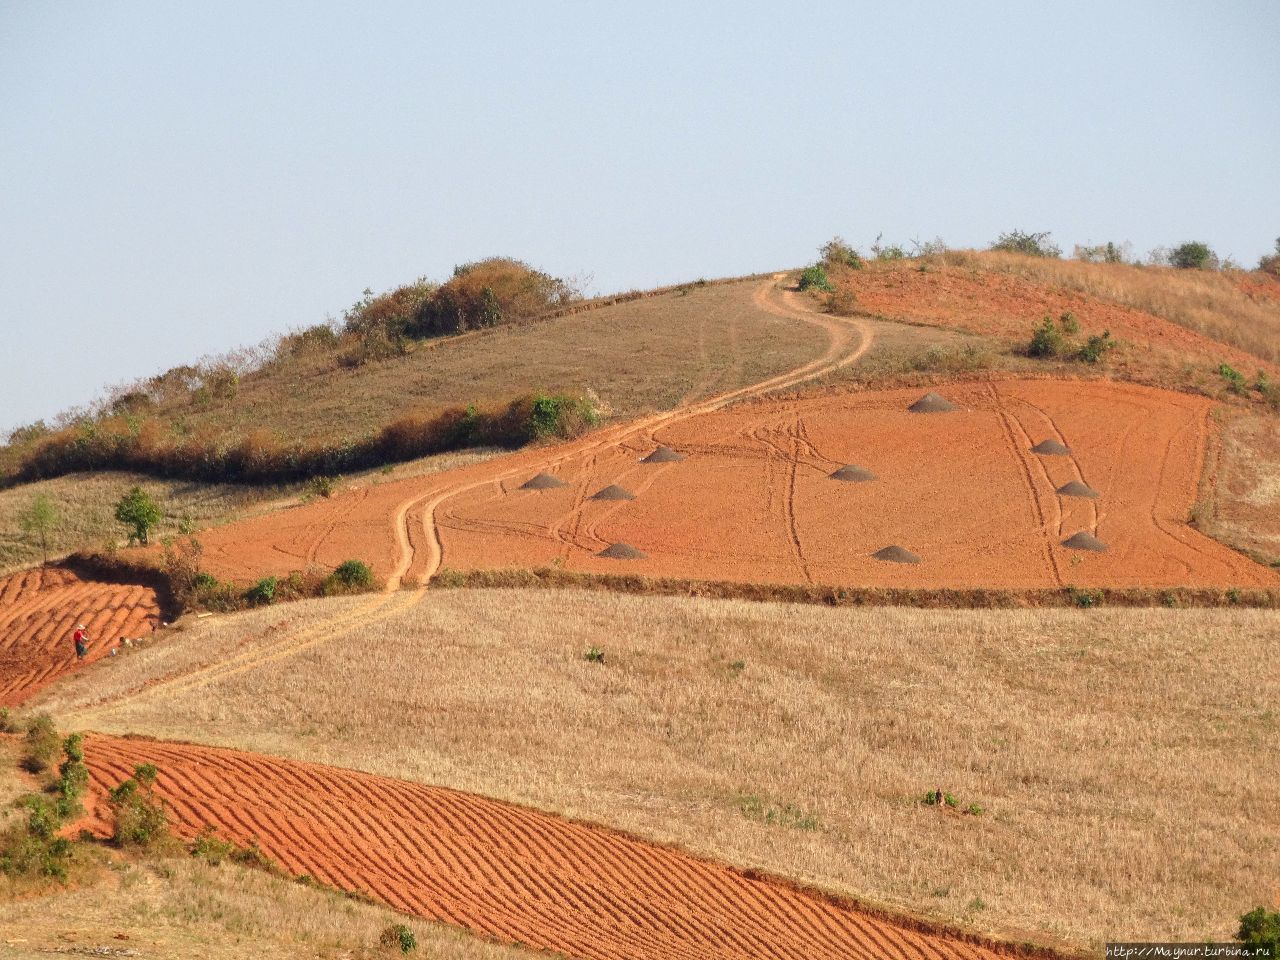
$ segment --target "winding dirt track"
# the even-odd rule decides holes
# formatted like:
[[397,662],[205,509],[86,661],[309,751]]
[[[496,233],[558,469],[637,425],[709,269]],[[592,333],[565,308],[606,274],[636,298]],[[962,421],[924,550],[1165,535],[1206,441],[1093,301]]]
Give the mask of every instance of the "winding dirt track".
[[492,938],[594,960],[746,960],[847,960],[851,958],[966,960],[998,956],[989,948],[887,921],[772,879],[763,878],[595,827],[468,794],[327,767],[214,748],[94,735],[85,741],[98,831],[109,829],[102,815],[105,791],[130,775],[136,764],[151,763],[158,768],[157,790],[169,805],[178,832],[189,840],[207,825],[241,845],[253,840],[292,874],[306,874],[340,889],[365,893],[406,912],[460,926]]
[[799,385],[857,361],[871,345],[872,333],[862,321],[823,315],[805,307],[793,293],[780,287],[781,274],[761,284],[753,296],[757,305],[779,317],[820,327],[828,335],[828,346],[821,356],[796,368],[763,381],[698,402],[594,432],[582,439],[548,448],[536,448],[440,475],[380,485],[298,508],[201,533],[205,567],[219,576],[246,582],[268,573],[283,574],[316,563],[332,567],[356,555],[370,562],[392,591],[408,579],[423,583],[439,570],[444,553],[435,516],[444,504],[473,490],[498,484],[616,449],[620,443],[648,443],[657,429],[718,410],[735,401]]
[[[60,677],[106,655],[123,637],[134,639],[153,631],[158,624],[160,611],[155,592],[146,587],[85,581],[65,569],[47,568],[28,571],[0,580],[0,706],[17,705]],[[89,643],[85,661],[76,661],[72,635],[78,623],[84,623]]]

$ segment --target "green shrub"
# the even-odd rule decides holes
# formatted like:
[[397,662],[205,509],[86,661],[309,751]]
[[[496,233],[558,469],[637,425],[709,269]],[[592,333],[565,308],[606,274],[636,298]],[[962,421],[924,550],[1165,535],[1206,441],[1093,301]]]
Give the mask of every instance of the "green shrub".
[[268,576],[262,578],[253,586],[244,592],[243,598],[251,606],[263,606],[271,604],[275,598],[278,582],[278,578],[274,576]]
[[598,416],[591,403],[584,398],[562,394],[550,395],[539,393],[533,398],[529,416],[529,432],[534,440],[544,440],[552,438],[569,439],[581,435],[587,428],[599,424]]
[[46,772],[51,768],[61,746],[58,734],[51,717],[47,714],[38,714],[28,722],[24,745],[22,765],[29,773],[38,774]]
[[308,491],[312,494],[326,499],[331,498],[337,490],[341,478],[337,477],[320,475],[312,478],[308,484]]
[[812,289],[832,293],[833,289],[826,271],[821,265],[814,265],[802,271],[799,282],[799,290],[803,291]]
[[842,266],[860,270],[864,265],[863,259],[858,252],[837,235],[819,248],[821,263],[827,267]]
[[80,801],[89,784],[89,773],[84,761],[82,734],[75,733],[68,736],[63,742],[64,761],[59,765],[59,778],[56,787],[58,795],[57,804],[59,815],[64,819],[70,819],[80,813]]
[[878,261],[887,262],[906,260],[908,255],[903,247],[895,244],[887,245],[881,245],[881,233],[872,244],[871,249],[873,257]]
[[1267,910],[1265,907],[1259,906],[1241,916],[1239,929],[1234,938],[1247,945],[1257,947],[1271,947],[1273,957],[1280,957],[1280,912]]
[[1074,253],[1076,258],[1084,262],[1097,263],[1123,263],[1126,259],[1124,250],[1129,244],[1117,245],[1111,241],[1101,245],[1091,246],[1076,246]]
[[356,593],[361,590],[369,590],[374,584],[374,574],[369,565],[363,561],[342,561],[325,582],[325,593]]
[[1050,317],[1045,316],[1041,325],[1034,332],[1027,349],[1028,356],[1039,358],[1051,358],[1059,356],[1064,352],[1065,338],[1062,332]]
[[1050,241],[1051,232],[1029,233],[1018,230],[1003,233],[990,245],[991,250],[1017,253],[1030,256],[1050,258],[1059,258],[1062,250]]
[[1079,608],[1086,609],[1101,605],[1104,598],[1103,591],[1099,589],[1089,590],[1083,590],[1069,586],[1067,590],[1068,597],[1073,604]]
[[1259,270],[1280,277],[1280,238],[1277,238],[1275,245],[1275,253],[1262,256],[1259,261]]
[[0,834],[0,872],[11,877],[40,877],[66,881],[67,869],[73,855],[72,843],[56,834],[62,824],[55,805],[46,798],[35,795],[27,795],[19,800],[18,805],[27,811],[27,820],[12,824]]
[[1170,265],[1179,269],[1187,269],[1207,270],[1217,269],[1219,259],[1207,243],[1195,241],[1189,241],[1178,245],[1171,250],[1168,255]]
[[1069,312],[1062,313],[1058,321],[1059,327],[1063,333],[1070,336],[1074,336],[1080,332],[1080,326],[1073,313]]
[[192,842],[191,849],[192,856],[205,861],[212,865],[217,866],[231,858],[237,849],[236,845],[229,841],[218,838],[215,827],[205,826]]
[[1076,351],[1076,358],[1082,361],[1093,364],[1101,362],[1116,346],[1116,341],[1112,339],[1109,331],[1104,330],[1103,334],[1090,336],[1085,343]]
[[1247,384],[1244,375],[1226,363],[1221,363],[1218,369],[1219,374],[1226,382],[1229,391],[1238,395],[1243,395],[1247,393]]
[[135,767],[134,775],[109,792],[109,803],[115,815],[115,828],[112,840],[119,846],[151,847],[168,837],[168,822],[162,799],[157,796],[154,788],[158,770],[153,765],[142,764]]
[[588,662],[603,664],[605,661],[605,654],[603,650],[596,646],[592,646],[584,655],[583,659]]
[[148,541],[149,530],[161,520],[163,515],[158,505],[141,487],[134,486],[117,504],[115,510],[115,519],[130,529],[129,542],[137,541],[145,545]]
[[396,949],[406,954],[417,949],[417,941],[415,935],[408,926],[399,923],[391,925],[384,929],[379,939],[379,944],[384,947]]

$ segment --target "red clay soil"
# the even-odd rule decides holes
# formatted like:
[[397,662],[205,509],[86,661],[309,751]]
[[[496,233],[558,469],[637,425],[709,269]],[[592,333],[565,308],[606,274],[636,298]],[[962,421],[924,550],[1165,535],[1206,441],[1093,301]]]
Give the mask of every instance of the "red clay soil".
[[[1122,342],[1163,351],[1179,358],[1196,357],[1214,367],[1225,361],[1248,372],[1266,365],[1257,357],[1152,314],[1111,303],[1080,293],[1053,288],[1014,276],[995,273],[977,273],[961,268],[937,268],[925,274],[913,269],[850,271],[844,275],[854,292],[860,309],[888,319],[1025,341],[1045,316],[1056,318],[1070,311],[1080,324],[1083,335],[1101,334],[1105,329]],[[1262,300],[1280,286],[1265,279],[1254,280],[1246,292]]]
[[[1211,540],[1188,525],[1206,446],[1210,401],[1166,391],[1109,382],[1016,381],[953,384],[938,390],[963,409],[951,413],[908,413],[920,389],[753,402],[689,419],[563,464],[556,473],[571,484],[560,490],[522,491],[507,482],[475,488],[446,502],[438,513],[447,565],[462,570],[557,565],[569,570],[753,582],[937,588],[985,587],[1030,588],[1057,587],[1275,586],[1276,574]],[[657,467],[638,463],[656,440],[689,455],[686,461]],[[1080,530],[1094,534],[1111,547],[1106,553],[1082,556],[1061,543]],[[611,482],[637,493],[632,503],[595,503],[583,496]],[[594,557],[603,547],[622,540],[647,554],[647,559],[622,562]],[[904,566],[877,561],[871,554],[893,543],[921,556],[922,563]],[[853,462],[875,474],[876,480],[852,485],[829,479],[833,470]],[[1100,494],[1097,500],[1058,496],[1055,489],[1081,480]],[[1040,457],[1029,449],[1046,438],[1066,443],[1070,456]]]
[[[124,638],[135,639],[153,631],[159,623],[160,611],[155,592],[143,586],[85,581],[66,569],[48,568],[28,571],[0,580],[0,707],[19,704],[61,676],[107,655]],[[89,648],[84,662],[76,659],[72,635],[79,623],[85,624]]]
[[104,794],[144,762],[157,766],[157,792],[167,802],[176,831],[189,841],[207,826],[242,846],[254,841],[291,874],[307,874],[332,887],[364,893],[407,913],[456,925],[495,939],[593,960],[645,960],[759,958],[810,960],[889,957],[940,960],[998,957],[992,948],[882,918],[807,891],[606,830],[470,794],[327,767],[230,750],[96,735],[86,738],[85,753],[92,780],[90,809],[94,828],[103,835],[111,829]]

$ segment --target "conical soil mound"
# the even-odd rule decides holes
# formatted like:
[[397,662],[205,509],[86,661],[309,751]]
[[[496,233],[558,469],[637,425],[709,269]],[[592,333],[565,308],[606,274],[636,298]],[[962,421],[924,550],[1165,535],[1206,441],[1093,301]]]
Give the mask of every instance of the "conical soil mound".
[[911,412],[922,413],[931,413],[950,412],[959,409],[957,406],[938,394],[930,392],[923,396],[908,408]]
[[618,542],[612,544],[595,555],[599,557],[615,559],[643,559],[647,557],[647,554],[623,542]]
[[1047,439],[1037,444],[1031,448],[1032,452],[1042,455],[1061,456],[1070,454],[1069,448],[1055,439]]
[[590,499],[594,500],[609,501],[627,501],[636,499],[635,495],[624,488],[617,485],[609,485],[592,495]]
[[656,463],[666,463],[683,461],[685,456],[667,446],[659,446],[651,453],[640,461],[647,464]]
[[543,472],[536,475],[521,485],[520,489],[541,490],[560,488],[568,485],[551,474]]
[[1070,549],[1084,550],[1096,552],[1104,552],[1109,549],[1107,545],[1086,531],[1081,531],[1063,541],[1062,545]]
[[1088,498],[1097,498],[1101,495],[1083,482],[1074,480],[1056,489],[1056,492],[1060,495],[1064,496]]
[[876,559],[888,562],[914,564],[922,562],[921,557],[897,545],[889,545],[871,555]]
[[833,479],[849,482],[863,482],[875,480],[875,475],[866,469],[859,466],[850,464],[841,467],[828,476]]

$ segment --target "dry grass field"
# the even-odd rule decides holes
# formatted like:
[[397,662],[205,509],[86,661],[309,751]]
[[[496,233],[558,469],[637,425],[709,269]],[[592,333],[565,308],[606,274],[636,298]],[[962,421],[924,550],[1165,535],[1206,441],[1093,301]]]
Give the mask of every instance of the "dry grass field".
[[244,378],[232,399],[159,412],[168,420],[180,419],[191,433],[212,430],[238,438],[264,426],[289,440],[335,442],[363,437],[404,413],[472,402],[480,406],[504,403],[519,393],[539,390],[594,391],[614,414],[627,418],[758,381],[822,352],[821,335],[760,309],[751,300],[757,281],[689,288],[685,290],[538,322],[419,343],[408,355],[347,370],[335,366],[332,355],[298,359],[280,370]]
[[1197,525],[1210,536],[1275,567],[1280,567],[1280,421],[1273,415],[1261,414],[1253,415],[1232,411],[1220,417],[1216,460],[1203,485]]
[[[458,788],[613,826],[743,866],[756,866],[894,908],[1021,940],[1053,938],[1097,949],[1105,939],[1227,939],[1242,911],[1280,896],[1276,875],[1266,869],[1280,812],[1279,677],[1256,666],[1273,661],[1280,620],[1274,612],[1197,610],[979,611],[854,610],[566,592],[458,591],[431,594],[417,607],[379,622],[369,618],[290,657],[272,657],[292,633],[342,615],[363,601],[320,601],[188,624],[151,647],[96,666],[37,698],[66,728],[138,733],[233,746]],[[923,805],[924,792],[939,788],[983,810],[974,815]],[[603,650],[603,664],[583,659],[592,646]]]
[[380,935],[389,925],[403,923],[416,934],[419,954],[437,960],[524,960],[541,954],[487,942],[446,925],[428,923],[333,892],[228,863],[215,866],[182,855],[138,861],[109,857],[78,886],[34,898],[0,901],[0,954],[8,960],[44,960],[51,955],[146,957],[150,960],[241,960],[248,956],[270,960],[359,960],[400,955],[378,945]]

